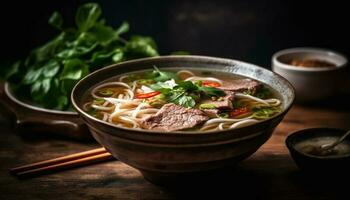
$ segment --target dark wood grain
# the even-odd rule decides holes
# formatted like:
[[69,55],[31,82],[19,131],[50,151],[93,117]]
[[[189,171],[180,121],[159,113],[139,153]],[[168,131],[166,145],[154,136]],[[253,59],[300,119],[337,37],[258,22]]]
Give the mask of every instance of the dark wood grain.
[[0,199],[8,200],[17,199],[99,199],[163,199],[213,197],[217,198],[226,196],[232,198],[243,199],[338,199],[348,192],[346,186],[340,184],[339,180],[343,178],[329,179],[331,183],[325,184],[320,181],[324,179],[323,175],[312,177],[299,171],[290,156],[284,142],[286,136],[294,131],[310,127],[326,126],[350,129],[350,114],[348,110],[331,108],[324,106],[314,107],[294,106],[283,121],[277,128],[270,140],[259,149],[255,154],[221,177],[206,177],[195,184],[180,184],[176,187],[166,188],[153,185],[144,180],[139,172],[128,166],[118,161],[112,161],[26,180],[19,180],[9,175],[8,168],[24,164],[38,161],[98,147],[96,143],[81,143],[47,138],[23,139],[14,133],[13,129],[8,125],[9,121],[3,115],[0,121]]

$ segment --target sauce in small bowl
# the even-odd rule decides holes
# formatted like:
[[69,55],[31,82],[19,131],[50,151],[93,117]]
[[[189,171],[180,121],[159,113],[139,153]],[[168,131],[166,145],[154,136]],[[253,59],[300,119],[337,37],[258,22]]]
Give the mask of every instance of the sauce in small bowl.
[[338,139],[338,137],[328,136],[325,136],[321,137],[317,137],[305,140],[295,144],[295,149],[303,153],[315,156],[343,156],[349,154],[350,154],[350,143],[349,141],[345,141],[339,144],[333,148],[329,150],[325,150],[320,147],[323,145],[330,144],[334,142]]
[[321,67],[319,68],[326,67],[336,67],[336,64],[333,63],[326,60],[316,59],[309,59],[306,58],[302,59],[293,59],[286,63],[287,64],[292,65],[298,67],[308,67],[306,68],[315,67]]
[[343,142],[338,145],[331,150],[327,151],[322,150],[320,145],[329,144],[335,141],[340,137],[346,132],[345,130],[330,128],[313,128],[309,129],[306,129],[295,132],[288,136],[286,140],[286,144],[289,150],[292,157],[300,169],[311,171],[325,171],[334,169],[335,170],[349,170],[350,164],[350,138],[346,138]]

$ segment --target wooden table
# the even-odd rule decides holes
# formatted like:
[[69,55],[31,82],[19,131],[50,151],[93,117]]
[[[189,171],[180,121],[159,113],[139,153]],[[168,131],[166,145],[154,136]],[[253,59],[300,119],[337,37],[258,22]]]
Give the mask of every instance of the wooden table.
[[24,139],[15,134],[4,115],[1,120],[0,129],[0,200],[25,199],[58,199],[62,200],[69,199],[161,199],[213,197],[226,197],[242,199],[344,199],[343,195],[347,194],[348,184],[342,186],[339,181],[345,177],[325,179],[332,182],[324,183],[322,175],[318,177],[309,177],[298,170],[290,156],[284,142],[287,135],[294,131],[310,127],[326,126],[350,129],[350,108],[346,100],[330,104],[321,104],[315,107],[303,106],[294,106],[283,121],[277,128],[270,140],[266,143],[252,156],[243,162],[222,180],[212,179],[193,185],[182,184],[175,188],[165,188],[153,185],[143,179],[138,171],[118,161],[112,161],[26,180],[19,180],[9,175],[8,168],[41,160],[90,149],[99,146],[93,143],[89,144],[55,139]]

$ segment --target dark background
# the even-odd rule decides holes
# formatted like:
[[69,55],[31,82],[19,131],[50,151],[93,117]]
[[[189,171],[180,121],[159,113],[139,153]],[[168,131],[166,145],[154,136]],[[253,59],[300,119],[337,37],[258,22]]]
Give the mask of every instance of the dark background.
[[[278,50],[291,47],[310,46],[328,48],[339,51],[349,56],[350,52],[349,43],[349,11],[345,1],[303,1],[297,0],[293,1],[261,0],[217,1],[194,1],[172,0],[164,1],[140,0],[118,1],[107,0],[98,2],[102,5],[103,14],[107,19],[108,23],[117,27],[122,21],[127,20],[131,25],[131,33],[153,36],[158,44],[161,54],[168,54],[173,51],[180,50],[185,50],[193,54],[197,54],[233,58],[269,67],[272,54]],[[87,1],[68,0],[50,1],[11,1],[2,2],[0,15],[1,25],[1,50],[0,59],[2,67],[14,60],[23,57],[34,47],[39,45],[53,37],[57,33],[46,23],[52,12],[56,10],[62,13],[65,19],[65,25],[72,24],[77,6]]]

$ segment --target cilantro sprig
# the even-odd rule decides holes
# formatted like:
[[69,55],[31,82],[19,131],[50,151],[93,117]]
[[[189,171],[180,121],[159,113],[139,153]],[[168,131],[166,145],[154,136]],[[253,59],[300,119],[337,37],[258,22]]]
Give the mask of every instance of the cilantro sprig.
[[[211,97],[214,96],[223,96],[226,94],[222,90],[212,87],[206,87],[201,85],[203,84],[199,81],[194,82],[190,81],[177,81],[177,85],[175,86],[169,84],[169,80],[179,80],[175,73],[169,72],[161,71],[157,68],[151,73],[158,74],[158,75],[152,78],[155,80],[163,80],[161,81],[157,81],[157,83],[149,85],[153,90],[161,92],[161,93],[167,102],[171,102],[185,107],[191,107],[189,108],[195,107],[197,101],[203,96]],[[153,77],[148,77],[151,78]]]

